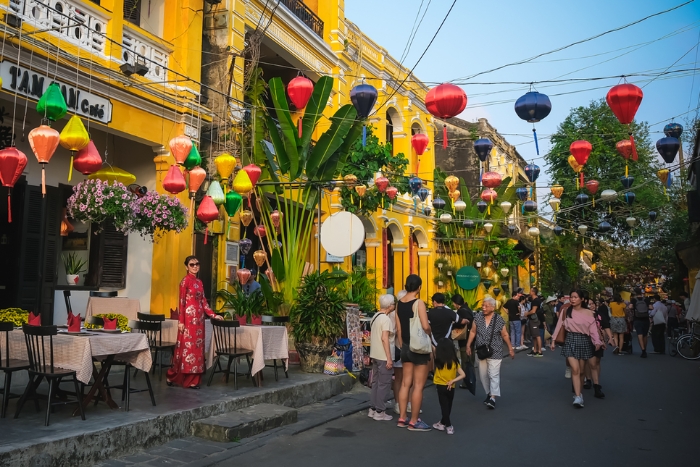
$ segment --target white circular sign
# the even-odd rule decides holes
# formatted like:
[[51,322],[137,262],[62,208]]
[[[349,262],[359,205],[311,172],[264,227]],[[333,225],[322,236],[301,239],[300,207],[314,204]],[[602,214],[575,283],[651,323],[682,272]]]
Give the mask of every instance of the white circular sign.
[[343,211],[330,216],[322,223],[321,230],[321,244],[328,253],[334,256],[343,257],[349,256],[356,252],[362,245],[365,239],[365,229],[363,224],[359,217],[346,211]]

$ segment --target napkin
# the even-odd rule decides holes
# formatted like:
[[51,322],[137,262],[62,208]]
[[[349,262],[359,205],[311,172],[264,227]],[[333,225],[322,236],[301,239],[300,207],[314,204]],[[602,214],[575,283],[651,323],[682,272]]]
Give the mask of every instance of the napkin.
[[41,315],[39,314],[36,315],[32,312],[29,313],[28,321],[28,325],[33,326],[41,326]]
[[170,319],[177,320],[179,319],[179,315],[178,308],[174,309],[170,309]]
[[117,328],[117,324],[118,320],[117,318],[111,319],[107,318],[103,318],[104,324],[103,329],[108,330],[116,330]]
[[68,331],[71,332],[80,332],[81,324],[81,318],[80,314],[74,315],[70,312],[69,312],[67,321],[68,327]]

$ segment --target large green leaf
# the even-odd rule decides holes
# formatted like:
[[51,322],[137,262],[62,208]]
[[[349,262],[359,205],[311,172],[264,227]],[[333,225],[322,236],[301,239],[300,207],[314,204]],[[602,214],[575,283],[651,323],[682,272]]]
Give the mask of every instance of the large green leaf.
[[[279,182],[279,178],[277,172],[279,168],[275,162],[274,157],[265,143],[261,141],[260,144],[261,148],[267,159],[268,165],[262,168],[262,175],[261,179],[264,180],[268,178],[275,182]],[[278,185],[272,187],[268,186],[263,186],[261,187],[264,192],[275,192],[282,194],[283,190],[282,186]]]
[[281,254],[280,249],[274,247],[271,257],[271,264],[273,272],[278,282],[284,282],[285,278],[285,272],[284,263]]
[[279,133],[279,130],[274,120],[268,114],[266,118],[268,129],[273,146],[274,146],[277,160],[277,166],[282,174],[288,174],[290,171],[290,160],[287,153],[286,148]]
[[362,132],[363,122],[358,120],[356,120],[350,130],[345,137],[343,143],[340,147],[322,166],[318,173],[318,180],[331,180],[340,168],[340,167],[344,165],[352,147],[355,142],[360,136]]
[[298,149],[299,140],[297,135],[298,131],[291,117],[287,102],[287,98],[284,85],[280,78],[272,78],[269,83],[270,92],[275,108],[278,122],[283,136],[283,142],[290,164],[290,172],[292,180],[296,179],[299,175],[301,171]]
[[315,85],[312,95],[306,106],[302,124],[302,136],[300,144],[302,154],[306,154],[310,143],[314,128],[321,117],[326,106],[332,90],[334,80],[330,76],[322,76]]
[[331,127],[321,135],[306,164],[306,174],[309,179],[316,179],[320,169],[333,154],[339,149],[352,126],[355,120],[357,113],[355,108],[352,105],[348,104],[339,109],[331,118]]

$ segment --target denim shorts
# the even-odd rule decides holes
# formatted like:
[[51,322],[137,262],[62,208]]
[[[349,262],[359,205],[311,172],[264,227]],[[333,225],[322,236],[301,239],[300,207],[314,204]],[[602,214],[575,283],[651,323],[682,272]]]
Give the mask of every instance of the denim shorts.
[[633,323],[635,331],[636,331],[637,335],[643,336],[647,336],[649,331],[650,325],[649,320],[647,319],[635,319]]

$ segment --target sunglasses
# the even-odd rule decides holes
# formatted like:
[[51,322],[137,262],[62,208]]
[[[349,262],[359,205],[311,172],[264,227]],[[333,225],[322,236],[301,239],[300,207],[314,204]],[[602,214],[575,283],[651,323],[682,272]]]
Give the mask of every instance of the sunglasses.
[[196,262],[198,263],[189,263],[188,266],[191,267],[196,267],[200,266],[200,263]]

